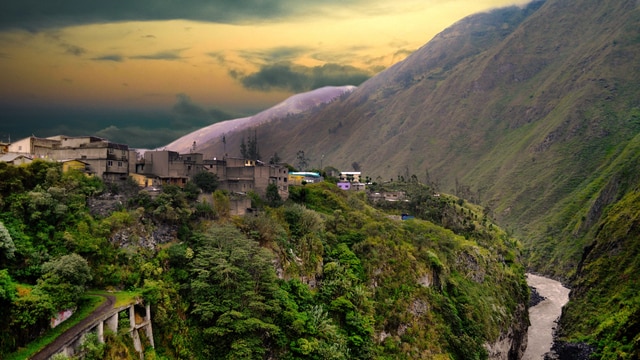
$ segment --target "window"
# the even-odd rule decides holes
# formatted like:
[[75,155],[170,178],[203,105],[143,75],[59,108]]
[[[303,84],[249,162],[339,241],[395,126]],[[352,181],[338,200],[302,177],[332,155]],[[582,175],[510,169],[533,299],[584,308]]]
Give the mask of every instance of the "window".
[[113,166],[113,161],[109,160],[107,162],[107,166]]
[[122,162],[120,161],[118,161],[118,167],[122,167]]

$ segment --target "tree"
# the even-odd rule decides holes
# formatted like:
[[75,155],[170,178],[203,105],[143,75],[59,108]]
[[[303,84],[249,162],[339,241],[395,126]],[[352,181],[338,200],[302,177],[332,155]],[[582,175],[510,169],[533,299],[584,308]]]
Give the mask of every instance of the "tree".
[[270,158],[269,163],[270,164],[276,164],[280,163],[281,159],[276,151],[275,153],[274,151],[274,155]]
[[257,138],[257,131],[254,131],[254,137],[248,136],[247,139],[247,143],[245,143],[244,137],[241,142],[240,147],[241,154],[244,159],[259,160],[261,157],[259,153]]
[[209,229],[197,239],[199,245],[195,250],[190,287],[192,308],[191,313],[202,328],[200,339],[202,355],[206,358],[264,358],[268,350],[274,348],[281,329],[273,323],[275,318],[275,295],[278,290],[277,279],[272,263],[273,255],[270,250],[260,247],[258,243],[247,238],[237,229],[231,226],[216,226]]
[[[0,255],[6,260],[14,258],[14,254],[16,249],[13,241],[8,231],[4,225],[4,223],[0,220]],[[0,264],[2,264],[2,259],[0,259]]]
[[213,193],[217,188],[219,184],[219,180],[217,175],[209,172],[204,171],[196,174],[192,177],[192,181],[203,191],[207,193]]
[[39,285],[44,291],[50,295],[58,309],[65,308],[75,305],[80,296],[84,291],[87,283],[92,280],[91,270],[86,260],[78,254],[73,253],[71,254],[62,256],[54,260],[47,262],[42,265],[43,277]]
[[305,152],[303,150],[299,150],[296,155],[296,163],[299,170],[305,170],[308,166],[310,159],[305,156]]
[[266,191],[266,201],[269,206],[273,207],[277,207],[281,205],[282,203],[282,199],[279,193],[279,191],[277,185],[273,183],[271,183],[267,186]]
[[361,167],[359,163],[354,161],[352,164],[352,167],[354,171],[359,172],[361,169]]

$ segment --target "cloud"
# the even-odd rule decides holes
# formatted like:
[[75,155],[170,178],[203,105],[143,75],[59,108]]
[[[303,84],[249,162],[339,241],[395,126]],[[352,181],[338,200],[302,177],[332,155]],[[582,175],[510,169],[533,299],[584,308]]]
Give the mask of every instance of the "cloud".
[[120,127],[112,125],[96,132],[95,135],[99,137],[105,138],[113,142],[125,144],[135,148],[155,148],[167,144],[184,135],[189,132],[182,129],[175,129],[156,127],[148,128],[137,126],[128,126]]
[[155,54],[139,55],[130,57],[130,59],[147,60],[163,60],[172,61],[184,59],[181,55],[182,50],[183,51],[187,49],[175,49],[173,50],[166,50],[154,53]]
[[177,101],[171,110],[173,127],[192,128],[196,127],[197,128],[209,125],[220,121],[234,119],[233,115],[227,113],[221,110],[215,109],[208,110],[192,101],[190,97],[187,94],[181,93],[176,95]]
[[229,72],[230,75],[240,81],[245,88],[254,90],[269,91],[274,89],[285,90],[298,93],[315,89],[326,86],[359,85],[373,75],[369,71],[346,65],[341,65],[332,63],[314,67],[309,67],[284,62],[272,65],[265,65],[257,72],[247,75],[237,73]]
[[107,61],[118,62],[122,62],[125,60],[123,56],[115,54],[110,54],[112,55],[106,55],[94,58],[90,59],[92,60],[97,61]]
[[276,63],[294,60],[295,59],[311,51],[311,48],[300,46],[286,47],[277,47],[268,49],[252,50],[247,50],[239,51],[239,56],[251,63],[255,64]]
[[0,3],[0,29],[18,28],[36,32],[44,29],[86,24],[131,21],[171,20],[180,19],[207,22],[237,24],[296,17],[322,12],[329,12],[326,7],[335,5],[351,9],[355,5],[371,6],[368,0],[318,0],[313,2],[294,0],[195,0],[173,1],[139,0],[133,1],[123,0],[101,1],[73,0],[58,1],[42,0],[5,0]]
[[81,56],[87,52],[87,50],[81,47],[63,42],[60,45],[65,51],[67,54],[75,56]]

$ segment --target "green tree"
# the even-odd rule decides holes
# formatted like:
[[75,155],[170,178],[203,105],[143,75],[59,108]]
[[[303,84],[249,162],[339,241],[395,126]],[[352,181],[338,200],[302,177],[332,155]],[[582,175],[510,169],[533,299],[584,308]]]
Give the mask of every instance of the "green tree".
[[282,203],[282,199],[279,193],[278,187],[275,183],[271,183],[267,186],[266,191],[266,201],[269,206],[273,207],[277,207],[281,205]]
[[84,291],[87,283],[92,280],[91,270],[86,260],[78,254],[74,253],[62,256],[54,260],[47,262],[42,265],[43,276],[39,286],[46,292],[51,295],[54,304],[58,310],[74,306]]
[[259,247],[257,243],[247,238],[237,229],[231,226],[210,228],[199,237],[195,256],[193,260],[192,277],[190,284],[192,309],[191,313],[202,328],[200,343],[203,358],[252,359],[263,358],[269,350],[275,348],[281,330],[274,322],[277,306],[275,295],[278,290],[277,279],[272,265],[273,255],[269,250]]
[[203,191],[207,193],[212,193],[218,188],[219,182],[217,175],[209,172],[204,171],[198,173],[193,176],[192,181]]
[[0,264],[3,264],[5,260],[13,259],[16,248],[12,238],[11,237],[3,222],[1,220],[0,223]]

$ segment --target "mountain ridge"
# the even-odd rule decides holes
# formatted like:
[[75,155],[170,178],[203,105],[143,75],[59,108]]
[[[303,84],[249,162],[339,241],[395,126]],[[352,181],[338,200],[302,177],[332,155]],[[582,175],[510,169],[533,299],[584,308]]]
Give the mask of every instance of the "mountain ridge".
[[[325,164],[347,170],[354,165],[377,181],[392,181],[397,177],[414,175],[445,192],[450,192],[484,206],[489,214],[523,241],[526,250],[524,259],[530,269],[577,285],[585,283],[585,276],[596,276],[589,284],[624,274],[590,271],[601,258],[584,252],[593,246],[599,249],[620,244],[599,234],[598,229],[613,221],[611,209],[639,189],[638,168],[622,165],[636,163],[632,149],[640,130],[640,34],[640,2],[635,0],[617,1],[581,0],[577,1],[546,0],[531,3],[523,8],[507,8],[468,17],[448,28],[410,56],[360,85],[355,92],[314,112],[302,114],[293,119],[277,119],[267,127],[256,128],[262,153],[277,152],[286,161],[292,162],[298,150],[304,150],[313,169]],[[562,335],[571,340],[583,339],[604,349],[633,349],[626,354],[640,354],[638,345],[629,345],[637,334],[630,333],[626,343],[616,336],[617,345],[607,343],[608,334],[586,335],[577,331],[604,309],[584,307],[593,313],[582,312],[583,317],[561,320]],[[573,304],[586,304],[578,291],[572,299]],[[639,307],[632,304],[627,313],[635,314]],[[628,329],[635,329],[633,319],[629,316]],[[623,255],[635,256],[626,246]],[[566,321],[580,321],[574,326],[566,326]],[[600,325],[596,320],[586,328]]]

